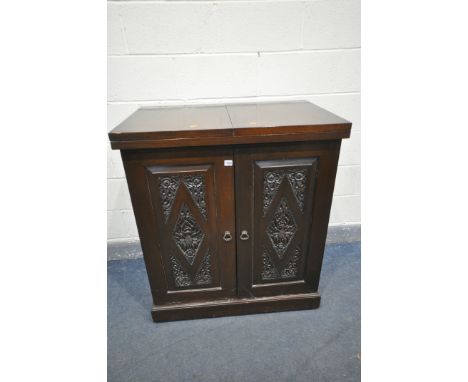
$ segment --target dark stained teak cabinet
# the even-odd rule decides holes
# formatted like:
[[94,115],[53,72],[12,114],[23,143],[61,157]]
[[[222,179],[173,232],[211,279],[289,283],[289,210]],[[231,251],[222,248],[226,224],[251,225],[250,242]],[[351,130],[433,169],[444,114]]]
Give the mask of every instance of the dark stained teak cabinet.
[[341,140],[350,136],[351,123],[310,103],[294,102],[147,108],[140,109],[109,133],[112,148],[120,149],[124,165],[153,298],[152,314],[154,321],[161,321],[287,310],[318,308],[320,301],[318,288]]

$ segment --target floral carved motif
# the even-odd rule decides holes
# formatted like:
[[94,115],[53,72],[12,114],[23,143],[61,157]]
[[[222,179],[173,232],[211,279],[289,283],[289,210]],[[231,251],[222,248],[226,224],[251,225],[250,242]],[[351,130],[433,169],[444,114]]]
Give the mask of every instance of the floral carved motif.
[[195,286],[208,285],[212,283],[211,266],[211,257],[209,253],[207,253],[202,261],[198,270],[193,278],[184,270],[178,260],[172,255],[170,259],[175,286],[179,288],[182,287],[190,287]]
[[270,257],[270,256],[266,250],[264,250],[262,254],[262,266],[261,277],[263,280],[267,280],[278,279],[278,272]]
[[204,258],[195,276],[194,281],[196,285],[205,285],[210,284],[212,283],[211,268],[211,258],[210,253],[207,253]]
[[266,214],[285,176],[287,178],[290,186],[302,212],[304,208],[305,193],[307,182],[307,169],[275,169],[264,173],[263,185],[264,183],[263,196],[263,213]]
[[283,179],[284,175],[279,171],[267,171],[264,175],[264,191],[263,208],[264,216],[269,208]]
[[282,259],[291,241],[297,230],[297,226],[293,214],[288,206],[285,198],[282,198],[267,229],[267,233],[272,243],[274,249],[280,259]]
[[298,276],[299,266],[299,262],[301,258],[302,254],[302,253],[299,247],[298,247],[294,250],[293,254],[288,262],[282,270],[281,273],[281,277],[284,278],[294,278]]
[[306,168],[301,170],[287,170],[287,176],[288,180],[292,188],[294,194],[302,211],[303,211],[304,207],[304,199],[305,199],[304,195],[306,186],[307,176],[307,172]]
[[185,185],[189,191],[194,201],[200,210],[205,219],[207,218],[205,197],[204,182],[203,176],[199,175],[190,175],[182,177]]
[[164,176],[159,179],[159,186],[161,198],[162,207],[164,216],[166,223],[172,208],[173,202],[179,188],[180,180],[178,176]]
[[262,265],[261,276],[262,280],[289,279],[298,277],[299,271],[299,264],[302,256],[302,252],[298,246],[294,251],[294,252],[290,259],[281,271],[278,271],[278,268],[274,265],[272,260],[268,252],[264,249],[262,256]]
[[190,264],[193,265],[196,256],[204,236],[204,234],[195,219],[192,215],[187,205],[183,203],[176,223],[173,232],[173,237],[176,244]]
[[173,272],[175,286],[178,287],[184,287],[191,286],[192,282],[188,274],[183,269],[179,262],[178,262],[174,256],[171,256],[170,261],[171,259],[172,274]]
[[207,219],[204,179],[203,175],[187,175],[185,176],[164,176],[159,178],[159,187],[164,218],[166,223],[171,212],[173,203],[182,180],[185,186],[189,192],[193,200],[199,209],[204,218]]

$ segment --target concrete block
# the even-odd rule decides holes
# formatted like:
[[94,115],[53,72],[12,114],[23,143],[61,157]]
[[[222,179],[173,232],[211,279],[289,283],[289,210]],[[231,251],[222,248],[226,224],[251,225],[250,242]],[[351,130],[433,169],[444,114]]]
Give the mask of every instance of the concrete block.
[[361,174],[361,170],[360,166],[339,166],[337,172],[337,177],[336,177],[334,194],[335,196],[354,195],[360,195]]
[[173,99],[178,97],[176,82],[177,84],[178,73],[174,70],[175,62],[175,57],[122,56],[108,57],[108,101],[133,101],[163,99]]
[[107,238],[111,239],[134,238],[138,236],[135,219],[132,210],[121,210],[117,211],[107,211]]
[[141,2],[135,3],[129,2],[122,5],[121,11],[126,31],[129,52],[133,54],[148,54],[193,53],[201,51],[204,33],[206,29],[205,23],[209,21],[212,5],[207,3],[185,2],[181,3],[175,2]]
[[197,2],[144,2],[142,3],[127,3],[121,6],[122,17],[125,27],[127,40],[130,53],[137,54],[158,54],[216,52],[248,52],[301,49],[302,22],[304,7],[304,2],[215,2],[211,3]]
[[339,163],[341,165],[359,165],[361,162],[360,154],[361,152],[361,135],[359,131],[351,130],[351,137],[342,141],[340,156]]
[[114,178],[124,178],[125,174],[122,161],[120,154],[120,151],[112,150],[111,151],[110,144],[108,144],[107,153],[107,179]]
[[361,219],[360,202],[360,195],[356,195],[352,196],[337,196],[333,198],[332,207],[330,217],[330,224],[360,223]]
[[240,55],[189,56],[175,59],[175,69],[178,74],[176,82],[178,90],[179,97],[183,99],[233,97],[253,96],[257,94],[258,74],[257,68],[258,58],[256,54],[244,54]]
[[259,95],[308,95],[320,93],[353,92],[358,92],[360,88],[360,49],[346,50],[291,53],[269,53],[260,55],[259,80]]
[[124,31],[122,30],[122,26],[119,14],[119,5],[109,2],[107,4],[107,51],[109,55],[114,54],[126,54],[127,52],[125,42]]
[[360,47],[360,0],[321,0],[319,1],[310,1],[305,4],[303,36],[303,49],[325,49],[348,48]]
[[151,101],[196,98],[237,97],[257,95],[257,54],[241,54],[234,55],[175,56],[171,57],[151,56],[116,56],[108,58],[108,101]]
[[127,179],[123,178],[118,179],[107,179],[107,211],[118,210],[131,210],[132,206],[129,192],[126,180]]
[[304,3],[300,2],[221,2],[213,5],[210,19],[207,23],[202,50],[206,52],[257,52],[291,50],[296,50],[301,48],[302,21],[304,9]]

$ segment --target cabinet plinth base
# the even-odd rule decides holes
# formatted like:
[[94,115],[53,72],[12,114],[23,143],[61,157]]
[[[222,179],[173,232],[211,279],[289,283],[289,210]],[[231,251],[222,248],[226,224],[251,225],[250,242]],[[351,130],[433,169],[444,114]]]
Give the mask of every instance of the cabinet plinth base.
[[153,305],[151,313],[154,322],[159,322],[189,319],[206,318],[235,315],[239,315],[285,311],[315,309],[319,307],[321,298],[319,293],[305,293],[301,294],[284,295],[268,297],[248,298],[234,298],[204,302],[198,302],[182,303],[162,305]]

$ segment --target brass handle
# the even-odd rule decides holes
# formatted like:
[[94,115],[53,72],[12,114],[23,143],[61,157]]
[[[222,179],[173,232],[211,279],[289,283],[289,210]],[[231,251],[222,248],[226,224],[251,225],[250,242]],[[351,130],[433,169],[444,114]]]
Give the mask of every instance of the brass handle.
[[247,230],[243,230],[241,233],[240,238],[241,240],[245,241],[249,239],[249,235]]
[[228,242],[232,240],[232,236],[230,232],[231,231],[226,231],[225,230],[224,235],[223,237],[224,241]]

